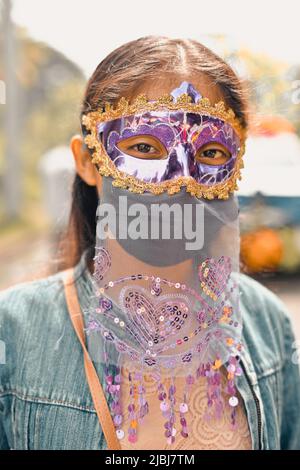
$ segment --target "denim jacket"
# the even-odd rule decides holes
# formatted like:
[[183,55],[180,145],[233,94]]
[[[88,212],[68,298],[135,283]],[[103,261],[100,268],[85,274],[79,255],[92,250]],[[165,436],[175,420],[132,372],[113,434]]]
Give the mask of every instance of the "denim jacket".
[[[106,449],[106,443],[99,424],[85,376],[82,349],[71,324],[67,310],[61,274],[59,273],[44,279],[17,285],[0,293],[0,345],[1,349],[0,380],[0,449]],[[300,386],[298,362],[290,320],[283,305],[272,293],[255,281],[241,274],[240,280],[241,304],[243,320],[243,339],[244,347],[241,362],[244,373],[238,378],[237,387],[243,399],[251,436],[253,449],[300,449]],[[83,257],[75,268],[76,286],[82,310],[87,307],[92,289],[92,279]],[[95,364],[101,381],[104,375],[99,366]]]

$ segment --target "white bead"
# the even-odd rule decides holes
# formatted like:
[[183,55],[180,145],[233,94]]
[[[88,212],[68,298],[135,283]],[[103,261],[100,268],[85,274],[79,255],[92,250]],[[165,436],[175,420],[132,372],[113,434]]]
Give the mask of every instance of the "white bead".
[[181,403],[179,408],[181,413],[186,413],[188,410],[188,405],[185,403]]
[[123,439],[125,434],[123,430],[122,429],[118,429],[116,432],[117,437],[119,440]]
[[119,322],[119,318],[117,317],[114,318],[114,323],[118,324]]
[[229,405],[232,407],[236,407],[238,405],[238,401],[239,402],[237,397],[233,396],[229,398]]

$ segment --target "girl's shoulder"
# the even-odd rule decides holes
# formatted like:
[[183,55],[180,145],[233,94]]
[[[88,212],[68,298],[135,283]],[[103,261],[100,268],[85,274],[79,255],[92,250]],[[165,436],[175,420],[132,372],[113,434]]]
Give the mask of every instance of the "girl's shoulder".
[[255,365],[256,371],[258,376],[263,376],[272,371],[281,369],[286,363],[290,361],[295,347],[295,337],[290,315],[284,303],[270,290],[255,280],[245,275],[240,275],[240,302],[243,324],[243,337]]
[[[87,408],[92,406],[90,398],[86,398],[86,389],[82,392],[85,383],[84,378],[84,368],[78,367],[82,362],[82,350],[68,315],[63,282],[63,272],[41,279],[19,284],[0,292],[0,353],[2,348],[2,362],[0,359],[0,397],[5,395],[14,396],[25,402],[29,401]],[[79,278],[76,282],[76,288],[83,281]],[[74,387],[74,383],[79,386]]]
[[6,345],[18,348],[18,344],[25,344],[30,335],[31,340],[34,341],[34,336],[38,342],[40,337],[47,333],[57,335],[65,322],[67,313],[61,272],[44,278],[18,284],[0,292],[0,340],[5,341]]
[[290,321],[290,315],[285,305],[277,295],[258,281],[244,274],[240,274],[239,278],[240,298],[240,302],[244,310],[249,313],[252,318],[258,321],[277,321],[281,322]]

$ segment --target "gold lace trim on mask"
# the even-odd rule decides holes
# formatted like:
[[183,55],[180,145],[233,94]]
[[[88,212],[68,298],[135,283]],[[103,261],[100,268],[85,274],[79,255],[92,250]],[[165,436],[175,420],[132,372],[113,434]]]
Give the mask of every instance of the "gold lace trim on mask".
[[[82,123],[90,133],[84,137],[84,141],[88,148],[93,149],[92,161],[96,166],[100,175],[113,177],[113,185],[137,193],[149,192],[157,195],[166,192],[174,194],[180,191],[181,187],[185,186],[188,193],[197,197],[227,199],[230,193],[238,189],[237,180],[241,178],[241,170],[244,166],[242,159],[245,149],[246,132],[235,115],[232,109],[226,109],[223,100],[212,106],[208,98],[201,98],[197,103],[191,102],[191,98],[188,94],[184,93],[174,101],[172,95],[165,95],[154,101],[149,101],[145,94],[139,95],[131,104],[126,98],[122,97],[114,108],[110,103],[105,103],[104,109],[92,111],[82,116]],[[158,183],[144,182],[117,169],[105,150],[103,144],[99,141],[97,133],[97,124],[126,116],[165,109],[175,112],[179,110],[207,115],[218,118],[230,124],[240,138],[240,148],[232,174],[227,180],[210,186],[198,183],[191,177],[182,177]]]

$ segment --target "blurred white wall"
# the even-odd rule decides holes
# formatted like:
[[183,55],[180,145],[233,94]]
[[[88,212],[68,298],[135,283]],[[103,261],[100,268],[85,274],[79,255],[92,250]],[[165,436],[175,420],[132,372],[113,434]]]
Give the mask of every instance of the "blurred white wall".
[[71,201],[71,188],[75,173],[74,161],[69,147],[65,146],[60,146],[50,150],[42,156],[39,165],[39,169],[42,181],[42,194],[44,206],[51,223],[58,231],[62,229],[67,225]]

